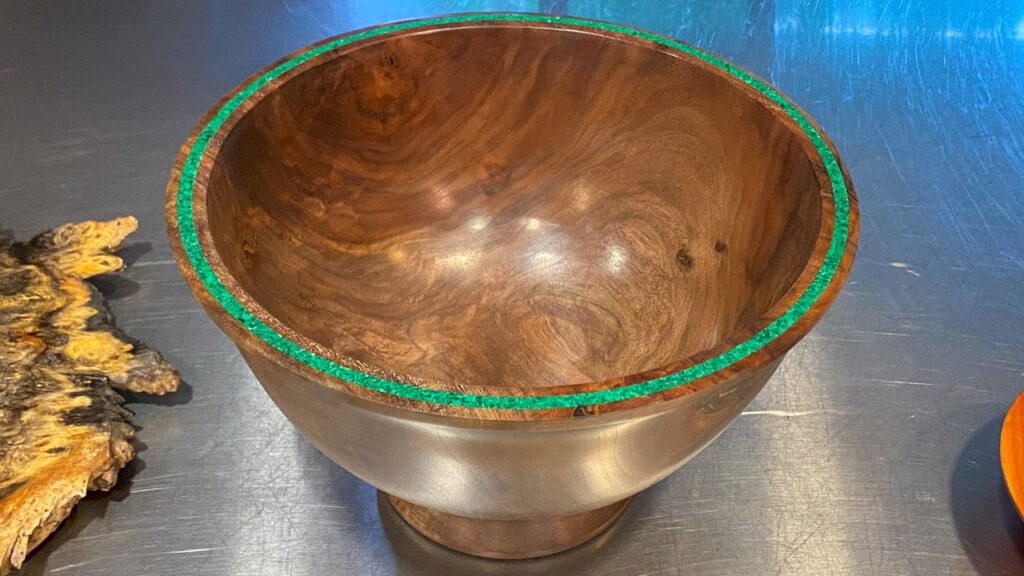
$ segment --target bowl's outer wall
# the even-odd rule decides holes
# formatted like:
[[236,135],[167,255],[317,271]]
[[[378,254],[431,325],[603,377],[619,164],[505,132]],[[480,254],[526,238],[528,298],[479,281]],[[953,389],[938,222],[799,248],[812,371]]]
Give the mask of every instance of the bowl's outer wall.
[[377,488],[405,500],[446,513],[476,518],[509,519],[572,514],[602,507],[638,493],[672,473],[720,434],[760,391],[779,364],[781,357],[756,371],[740,374],[715,386],[662,404],[609,414],[554,421],[486,421],[424,414],[366,401],[319,383],[275,362],[236,341],[251,370],[283,413],[319,450],[348,471]]

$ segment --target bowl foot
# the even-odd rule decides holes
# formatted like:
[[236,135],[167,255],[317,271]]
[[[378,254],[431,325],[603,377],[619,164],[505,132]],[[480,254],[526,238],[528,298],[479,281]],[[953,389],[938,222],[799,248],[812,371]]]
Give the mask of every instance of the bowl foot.
[[596,510],[565,516],[541,517],[513,520],[501,520],[479,519],[453,515],[413,504],[391,495],[387,495],[389,501],[403,519],[424,536],[442,545],[467,554],[496,559],[523,559],[540,557],[561,552],[580,545],[593,538],[611,526],[625,508],[628,498]]

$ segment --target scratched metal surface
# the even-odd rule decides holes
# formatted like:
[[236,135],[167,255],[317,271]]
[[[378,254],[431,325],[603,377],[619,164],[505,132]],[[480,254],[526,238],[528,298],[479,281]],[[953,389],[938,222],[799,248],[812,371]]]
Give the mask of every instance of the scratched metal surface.
[[[0,6],[0,226],[23,236],[64,221],[134,213],[143,225],[127,252],[134,265],[119,279],[100,282],[125,330],[162,350],[182,371],[188,385],[167,399],[129,398],[142,450],[111,494],[89,497],[27,564],[24,574],[348,574],[371,575],[488,574],[628,575],[649,574],[1024,574],[1024,531],[1002,490],[996,454],[999,420],[1024,384],[1024,98],[1024,2],[980,0],[910,1],[699,0],[666,3],[653,0],[304,2],[206,3],[1,1]],[[163,185],[178,146],[207,107],[247,75],[287,52],[329,35],[390,20],[472,10],[553,11],[628,23],[708,48],[767,78],[802,105],[833,138],[855,181],[862,203],[862,245],[847,287],[819,327],[793,351],[757,402],[713,445],[665,482],[636,498],[611,534],[576,551],[539,561],[500,564],[450,553],[411,533],[370,489],[320,455],[278,413],[230,344],[194,303],[170,258],[161,223]]]

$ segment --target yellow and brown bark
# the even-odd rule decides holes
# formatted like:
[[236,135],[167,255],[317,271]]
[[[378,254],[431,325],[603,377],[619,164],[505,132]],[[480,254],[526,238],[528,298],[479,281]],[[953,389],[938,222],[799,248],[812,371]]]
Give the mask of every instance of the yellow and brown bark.
[[106,222],[87,222],[65,225],[20,244],[0,235],[0,575],[20,567],[25,555],[56,529],[88,490],[108,490],[115,484],[119,470],[133,458],[133,428],[127,422],[130,413],[121,407],[123,400],[113,388],[156,394],[176,390],[179,375],[158,353],[117,333],[100,293],[85,279],[123,269],[123,261],[112,254],[138,225],[133,217]]

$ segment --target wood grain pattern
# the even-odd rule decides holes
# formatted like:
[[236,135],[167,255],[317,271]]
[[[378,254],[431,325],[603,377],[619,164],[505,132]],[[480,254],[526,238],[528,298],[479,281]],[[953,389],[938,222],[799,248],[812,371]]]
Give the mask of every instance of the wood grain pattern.
[[[499,21],[473,15],[386,26],[308,47],[255,74],[210,111],[183,146],[168,184],[166,209],[171,249],[200,304],[234,341],[272,399],[310,440],[338,463],[389,494],[402,517],[436,542],[475,554],[515,559],[552,553],[586,540],[614,518],[623,498],[651,485],[709,441],[759,391],[785,352],[807,332],[831,304],[849,270],[857,240],[857,205],[848,176],[818,128],[766,86],[698,52],[621,27],[517,14]],[[660,380],[693,366],[698,374]]]
[[795,280],[810,256],[819,225],[818,182],[794,136],[767,109],[697,68],[680,66],[676,57],[591,35],[504,28],[409,36],[375,44],[307,72],[275,90],[237,124],[222,147],[208,186],[209,225],[222,260],[241,287],[278,319],[324,347],[355,361],[450,385],[529,388],[603,380],[655,368],[706,349],[760,317]]
[[1024,392],[1013,403],[1004,420],[1000,440],[1000,459],[1005,483],[1019,515],[1024,519]]
[[[181,149],[167,187],[166,211],[171,248],[197,299],[240,348],[268,357],[313,381],[372,401],[418,411],[487,420],[562,419],[625,410],[685,396],[771,364],[803,337],[828,308],[849,272],[858,239],[858,210],[852,182],[820,127],[800,113],[804,128],[768,97],[721,68],[648,39],[569,23],[507,20],[421,24],[414,28],[360,31],[361,39],[325,52],[341,36],[301,49],[254,74],[208,112]],[[339,366],[414,388],[483,396],[546,397],[609,391],[671,375],[727,352],[788,312],[823,265],[836,221],[830,171],[838,168],[846,192],[848,233],[831,281],[788,329],[731,364],[681,385],[586,406],[502,409],[407,398],[339,379],[282,353],[244,327],[207,290],[186,255],[177,218],[188,218],[211,274],[259,321],[284,338]],[[255,81],[270,77],[224,116],[218,112]],[[188,180],[191,213],[178,215],[178,185]],[[205,151],[192,166],[189,154],[201,139]],[[302,63],[280,74],[272,71],[302,55]],[[215,120],[217,129],[204,136],[204,127]],[[817,146],[828,150],[828,169]]]
[[26,556],[58,527],[88,490],[109,490],[116,482],[119,471],[135,456],[131,440],[134,430],[114,388],[156,394],[173,391],[179,383],[178,373],[153,350],[129,340],[111,327],[112,319],[99,292],[84,280],[90,277],[120,270],[124,263],[112,253],[138,225],[133,217],[104,222],[68,224],[19,244],[0,234],[0,575],[18,568]]

